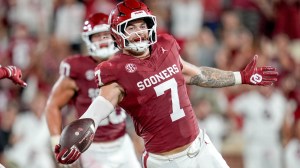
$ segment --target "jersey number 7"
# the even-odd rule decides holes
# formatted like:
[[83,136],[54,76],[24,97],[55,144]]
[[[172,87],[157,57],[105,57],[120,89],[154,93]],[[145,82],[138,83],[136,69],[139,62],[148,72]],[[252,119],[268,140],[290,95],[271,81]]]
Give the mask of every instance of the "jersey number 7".
[[154,89],[156,93],[157,96],[160,96],[164,94],[167,90],[171,89],[171,93],[172,107],[172,113],[170,114],[172,122],[173,122],[185,116],[184,110],[181,107],[180,109],[180,104],[179,100],[178,91],[177,83],[173,77],[172,79],[171,79],[160,84],[154,87]]

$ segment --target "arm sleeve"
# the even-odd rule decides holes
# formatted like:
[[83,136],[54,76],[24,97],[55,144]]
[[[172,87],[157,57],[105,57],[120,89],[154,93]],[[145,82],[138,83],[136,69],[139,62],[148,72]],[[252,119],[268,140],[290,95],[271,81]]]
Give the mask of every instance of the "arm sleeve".
[[99,96],[95,98],[87,110],[80,118],[89,118],[93,119],[95,124],[95,128],[97,128],[102,120],[106,118],[110,113],[114,111],[114,106],[107,100],[103,97],[101,96]]

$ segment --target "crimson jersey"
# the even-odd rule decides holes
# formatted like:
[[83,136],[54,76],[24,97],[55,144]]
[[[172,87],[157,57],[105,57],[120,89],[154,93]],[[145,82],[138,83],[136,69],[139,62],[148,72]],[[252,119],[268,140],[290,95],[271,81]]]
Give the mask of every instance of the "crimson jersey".
[[140,59],[127,55],[119,53],[109,60],[101,63],[95,68],[96,81],[99,86],[107,84],[111,82],[116,82],[123,87],[125,94],[124,99],[118,104],[132,117],[137,134],[144,139],[146,150],[149,152],[158,153],[165,152],[192,142],[197,136],[199,132],[199,128],[188,96],[183,74],[181,72],[182,66],[180,62],[179,47],[175,39],[171,35],[164,34],[159,36],[157,42],[152,46],[151,55],[148,59]]
[[[85,112],[91,103],[94,98],[99,95],[99,89],[94,81],[94,69],[97,65],[97,62],[90,56],[84,56],[79,55],[75,56],[69,57],[62,61],[60,68],[60,75],[68,76],[75,81],[77,86],[79,89],[76,93],[72,99],[72,102],[75,106],[77,113],[79,117]],[[109,115],[109,117],[103,120],[97,130],[95,134],[94,141],[101,142],[114,140],[124,135],[126,126],[125,121],[126,116],[124,110],[120,108],[116,108],[116,111]]]

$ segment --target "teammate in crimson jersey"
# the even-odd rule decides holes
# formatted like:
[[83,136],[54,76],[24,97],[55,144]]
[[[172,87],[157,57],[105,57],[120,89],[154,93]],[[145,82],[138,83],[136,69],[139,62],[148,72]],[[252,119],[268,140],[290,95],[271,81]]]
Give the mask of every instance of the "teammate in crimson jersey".
[[[96,13],[89,17],[85,23],[82,36],[89,50],[89,56],[76,55],[67,58],[62,61],[60,67],[60,76],[53,88],[47,103],[46,109],[48,126],[52,137],[53,146],[58,143],[62,125],[62,118],[61,109],[66,105],[70,103],[74,104],[78,117],[80,117],[87,109],[94,98],[98,96],[100,90],[94,82],[94,69],[98,64],[112,56],[117,50],[114,46],[112,38],[109,31],[109,27],[107,23],[108,16],[102,13]],[[124,130],[126,129],[125,122],[126,114],[122,108],[116,108],[107,118],[103,120],[96,131],[92,145],[81,157],[81,164],[83,168],[96,168],[103,167],[112,168],[117,165],[118,166],[137,168],[141,167],[135,155],[134,147],[129,137]],[[112,160],[118,160],[113,162]],[[68,160],[63,161],[68,162]]]
[[[239,84],[262,85],[272,85],[277,79],[278,72],[272,67],[256,67],[257,56],[251,61],[243,71],[239,72],[224,71],[217,69],[206,67],[197,67],[181,59],[179,52],[179,46],[172,36],[165,34],[157,36],[156,29],[156,19],[146,5],[136,0],[126,0],[117,5],[110,15],[110,29],[116,44],[122,50],[111,59],[103,62],[98,65],[95,70],[96,81],[101,91],[81,118],[92,118],[96,125],[111,113],[116,105],[120,105],[133,119],[136,131],[145,141],[146,150],[143,156],[143,167],[152,168],[220,168],[227,168],[228,166],[225,161],[215,148],[204,131],[198,129],[197,121],[190,102],[186,89],[186,84],[215,88],[222,87],[231,86]],[[67,149],[67,159],[81,154],[77,149]],[[96,109],[101,109],[99,113]]]

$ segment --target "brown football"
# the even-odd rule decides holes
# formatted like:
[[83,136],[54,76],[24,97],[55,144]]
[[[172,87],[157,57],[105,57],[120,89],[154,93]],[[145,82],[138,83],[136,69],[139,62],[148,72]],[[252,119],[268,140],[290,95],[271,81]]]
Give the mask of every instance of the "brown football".
[[79,119],[74,121],[67,125],[66,125],[62,131],[59,144],[61,145],[61,149],[67,148],[68,149],[75,147],[82,153],[87,150],[93,141],[95,130],[95,125],[93,120],[88,118],[82,118],[84,119]]

